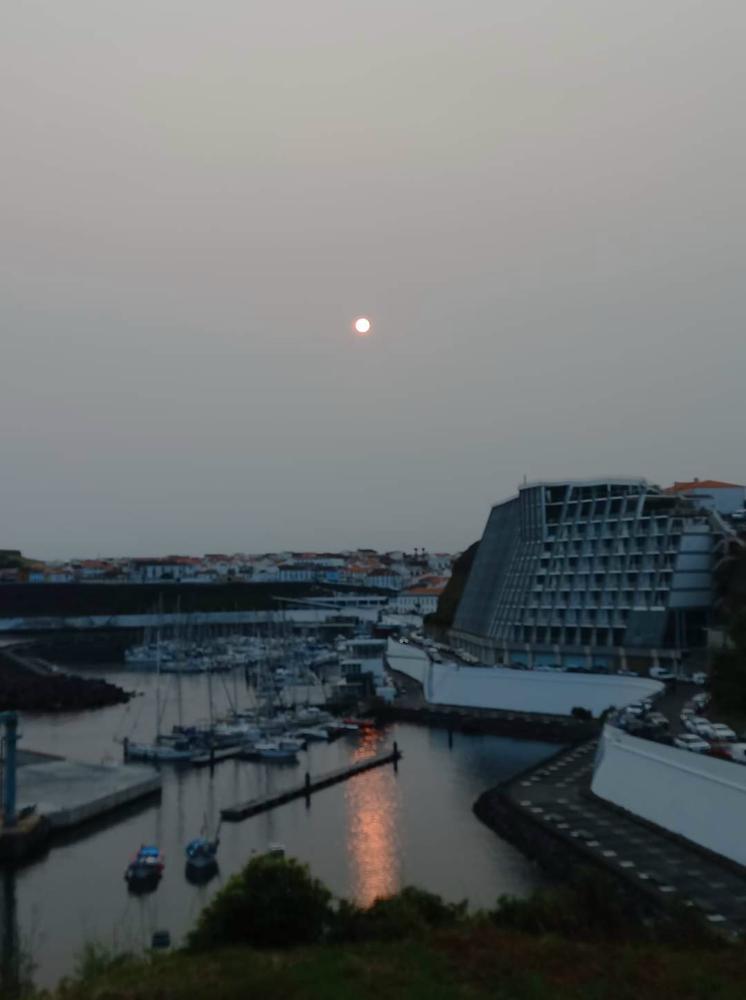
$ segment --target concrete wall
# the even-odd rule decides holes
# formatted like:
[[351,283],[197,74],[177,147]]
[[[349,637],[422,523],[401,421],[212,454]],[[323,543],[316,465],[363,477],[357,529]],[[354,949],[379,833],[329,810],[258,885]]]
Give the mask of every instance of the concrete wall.
[[390,640],[386,658],[392,668],[422,683],[426,701],[434,705],[489,708],[550,714],[569,715],[574,707],[586,708],[596,716],[610,706],[620,707],[657,694],[664,689],[661,683],[650,679],[612,675],[591,675],[518,670],[494,667],[471,667],[432,663],[420,648]]
[[592,788],[597,795],[678,835],[746,866],[746,839],[743,821],[746,814],[746,766],[636,738],[608,724],[604,729],[598,753]]
[[159,627],[214,625],[234,626],[272,622],[279,624],[284,620],[298,624],[316,625],[326,621],[331,614],[354,614],[360,619],[375,621],[379,610],[373,607],[349,608],[339,611],[332,609],[303,609],[283,611],[237,611],[176,613],[124,615],[95,615],[83,617],[56,616],[52,617],[0,618],[0,633],[40,632],[47,631],[94,631],[98,629],[139,629]]

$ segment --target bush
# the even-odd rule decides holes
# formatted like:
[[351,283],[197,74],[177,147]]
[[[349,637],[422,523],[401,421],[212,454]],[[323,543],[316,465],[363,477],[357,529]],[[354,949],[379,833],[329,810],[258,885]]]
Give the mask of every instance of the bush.
[[332,930],[332,939],[341,942],[377,940],[397,940],[422,936],[428,929],[451,927],[466,920],[467,903],[448,904],[435,894],[413,887],[406,887],[396,895],[378,899],[369,907],[364,909],[344,900],[340,902]]
[[595,939],[636,938],[641,927],[639,916],[620,891],[615,881],[600,872],[583,871],[577,874],[570,882],[538,891],[525,900],[501,896],[497,907],[490,915],[493,922],[499,926],[530,933],[554,933],[582,939]]
[[588,721],[592,720],[593,716],[591,711],[583,707],[576,706],[571,709],[571,716],[577,720]]
[[194,951],[218,945],[242,943],[257,947],[288,947],[316,942],[321,938],[332,920],[331,894],[321,882],[311,876],[307,867],[294,860],[262,855],[251,860],[240,873],[232,877],[201,914],[196,927],[188,937],[187,946]]
[[714,932],[700,912],[682,905],[672,905],[654,914],[643,912],[638,901],[624,892],[615,879],[600,871],[580,870],[566,883],[537,891],[527,899],[500,897],[497,908],[488,915],[497,926],[532,934],[554,934],[575,940],[636,943],[645,942],[663,944],[679,950],[698,948],[712,949],[726,946],[725,940]]

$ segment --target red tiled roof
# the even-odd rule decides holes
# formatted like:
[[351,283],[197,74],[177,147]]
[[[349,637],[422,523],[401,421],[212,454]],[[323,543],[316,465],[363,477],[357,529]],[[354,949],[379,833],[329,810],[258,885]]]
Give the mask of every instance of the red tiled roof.
[[673,485],[667,488],[664,492],[671,493],[688,492],[697,489],[745,488],[740,484],[718,481],[706,479],[708,480],[696,480],[689,482],[680,482],[676,481]]

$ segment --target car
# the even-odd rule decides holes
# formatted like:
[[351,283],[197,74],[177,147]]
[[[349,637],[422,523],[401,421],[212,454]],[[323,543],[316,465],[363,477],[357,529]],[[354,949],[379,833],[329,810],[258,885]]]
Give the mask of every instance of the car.
[[704,707],[708,704],[710,700],[710,696],[705,692],[701,692],[694,696],[691,701],[693,705],[700,708]]
[[673,672],[666,668],[658,666],[650,667],[649,674],[650,677],[660,680],[667,681],[675,679],[675,675]]
[[720,741],[735,742],[738,738],[734,730],[725,724],[719,723],[711,723],[710,728],[711,738]]
[[669,721],[666,716],[659,712],[651,712],[647,718],[647,722],[654,727],[666,727],[669,725]]
[[726,749],[730,759],[738,763],[746,764],[746,742],[739,742],[729,744]]
[[673,743],[675,747],[693,752],[704,753],[708,752],[710,748],[709,743],[700,737],[693,734],[683,734],[674,738]]
[[691,681],[695,684],[701,686],[705,685],[708,681],[708,677],[707,673],[703,672],[695,672],[691,677]]
[[625,712],[629,715],[637,717],[641,716],[644,713],[645,709],[643,705],[639,703],[634,703],[629,705],[625,707]]
[[686,729],[692,734],[700,736],[704,736],[709,733],[710,725],[709,720],[700,716],[691,716],[684,723]]

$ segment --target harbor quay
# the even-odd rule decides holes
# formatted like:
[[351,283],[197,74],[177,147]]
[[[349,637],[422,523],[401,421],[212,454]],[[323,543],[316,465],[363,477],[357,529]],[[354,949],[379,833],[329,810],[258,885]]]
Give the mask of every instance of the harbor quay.
[[141,765],[97,764],[80,762],[25,750],[18,752],[16,776],[17,788],[17,825],[0,830],[0,863],[22,862],[50,844],[56,833],[74,829],[138,801],[157,795],[161,789],[162,777],[155,769]]
[[621,883],[637,899],[641,910],[661,910],[674,903],[699,910],[710,924],[732,938],[746,932],[746,868],[614,806],[591,793],[591,781],[598,744],[595,739],[561,750],[553,757],[521,773],[480,796],[474,808],[477,816],[499,835],[512,842],[554,876],[566,878],[572,866],[603,869]]

